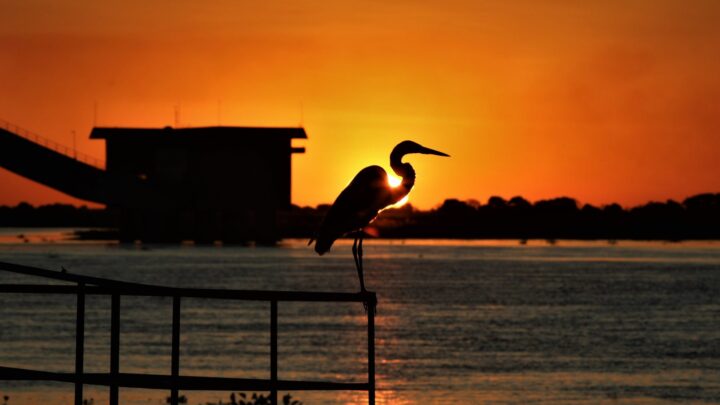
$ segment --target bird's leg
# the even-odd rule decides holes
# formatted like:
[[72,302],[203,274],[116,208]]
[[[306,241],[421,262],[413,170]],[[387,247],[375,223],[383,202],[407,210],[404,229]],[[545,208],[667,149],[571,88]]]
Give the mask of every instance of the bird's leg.
[[357,268],[359,272],[359,266],[357,252],[358,239],[356,234],[352,248],[353,256],[356,267]]
[[[361,293],[366,292],[364,284],[363,270],[362,259],[362,252],[363,232],[361,231],[355,234],[354,242],[352,248],[353,256],[358,274],[359,279],[361,288]],[[366,314],[369,306],[367,302],[363,302],[363,306]],[[372,306],[376,314],[376,303],[373,301]]]
[[359,232],[358,256],[359,270],[359,274],[361,289],[362,292],[366,291],[365,288],[364,284],[363,265],[363,237],[364,233],[361,229]]
[[[359,274],[361,287],[361,292],[367,292],[364,285],[363,264],[362,258],[363,252],[363,241],[364,233],[361,229],[359,236],[358,253],[359,270]],[[376,308],[376,302],[370,303],[364,301],[363,306],[366,313],[367,313],[370,304],[373,308],[373,314],[377,313]]]
[[362,233],[355,233],[355,240],[353,246],[353,252],[357,271],[358,275],[360,281],[361,291],[365,291],[364,284],[363,272],[362,263]]

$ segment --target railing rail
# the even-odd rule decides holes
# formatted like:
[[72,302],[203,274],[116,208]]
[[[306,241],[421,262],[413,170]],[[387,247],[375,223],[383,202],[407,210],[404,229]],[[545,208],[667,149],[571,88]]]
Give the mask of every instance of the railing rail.
[[[84,385],[99,385],[109,387],[109,405],[118,405],[119,388],[144,388],[170,391],[170,404],[179,404],[179,390],[214,390],[269,391],[272,404],[277,404],[277,394],[279,390],[299,391],[304,390],[359,390],[368,392],[368,404],[375,404],[375,372],[374,323],[376,296],[374,292],[345,293],[327,292],[277,291],[180,288],[131,283],[54,271],[9,263],[0,262],[0,271],[4,271],[72,283],[75,285],[49,284],[0,284],[0,293],[43,294],[60,294],[77,295],[75,372],[71,373],[50,372],[0,366],[0,380],[51,381],[71,383],[75,384],[75,405],[82,405]],[[278,303],[290,301],[317,302],[362,302],[367,307],[368,381],[364,383],[354,383],[311,381],[291,381],[278,379],[277,322]],[[204,298],[253,301],[266,301],[270,303],[270,379],[251,379],[184,376],[180,374],[180,315],[182,298]],[[159,296],[172,298],[172,342],[170,375],[120,373],[119,368],[120,344],[120,301],[122,296]],[[110,367],[109,373],[84,373],[84,360],[85,299],[87,295],[103,295],[111,297],[111,320]]]
[[105,167],[105,162],[102,160],[85,153],[79,151],[75,148],[72,148],[49,139],[26,129],[4,120],[0,119],[0,128],[33,142],[39,145],[86,164],[102,169]]

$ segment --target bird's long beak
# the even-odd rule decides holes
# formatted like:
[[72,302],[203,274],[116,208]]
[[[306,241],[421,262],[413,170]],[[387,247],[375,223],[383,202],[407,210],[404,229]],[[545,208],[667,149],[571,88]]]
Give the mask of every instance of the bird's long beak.
[[426,154],[430,154],[440,156],[449,157],[451,156],[447,154],[439,151],[424,147],[421,147],[418,153]]

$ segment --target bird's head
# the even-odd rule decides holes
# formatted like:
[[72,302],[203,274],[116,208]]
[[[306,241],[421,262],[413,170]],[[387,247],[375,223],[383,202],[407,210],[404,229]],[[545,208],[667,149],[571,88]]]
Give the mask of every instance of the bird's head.
[[397,154],[401,157],[407,154],[417,153],[424,154],[430,154],[440,156],[449,157],[449,155],[445,153],[425,147],[413,141],[407,140],[397,144],[390,155]]
[[403,165],[402,159],[405,155],[414,153],[425,154],[430,154],[440,156],[449,157],[449,155],[445,153],[425,147],[413,141],[406,140],[395,146],[390,156],[391,167],[396,169]]

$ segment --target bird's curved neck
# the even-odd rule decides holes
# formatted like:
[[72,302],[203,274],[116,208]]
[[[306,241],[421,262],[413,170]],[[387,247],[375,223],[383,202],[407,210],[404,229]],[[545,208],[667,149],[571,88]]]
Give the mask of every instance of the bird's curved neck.
[[390,159],[390,164],[395,174],[403,179],[402,186],[408,190],[412,188],[414,184],[415,180],[415,172],[412,166],[408,163],[403,163],[402,160],[405,154],[404,152],[400,150],[394,149],[391,154]]

